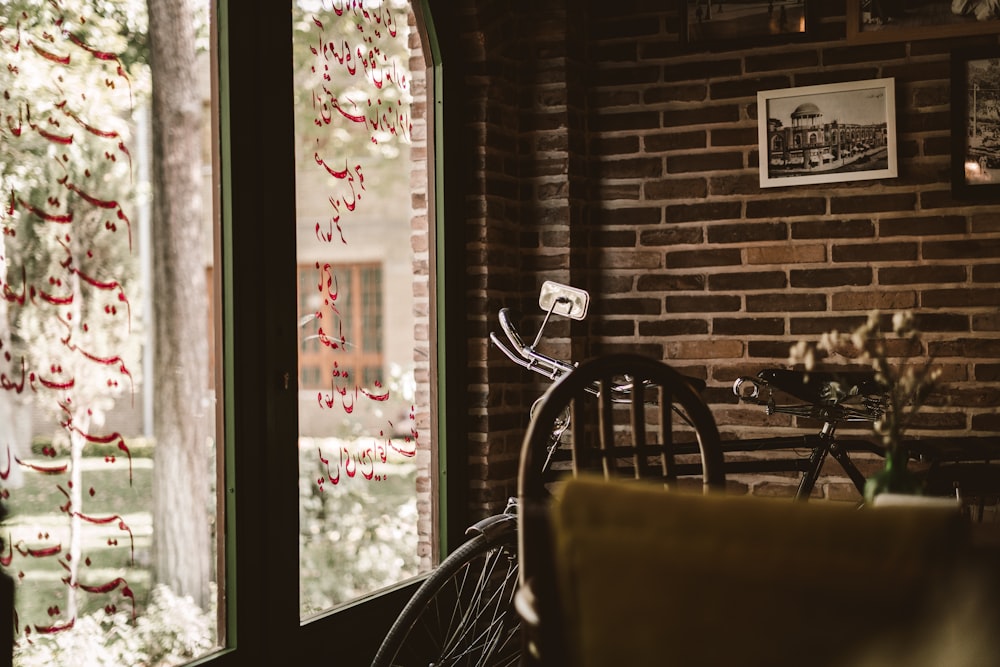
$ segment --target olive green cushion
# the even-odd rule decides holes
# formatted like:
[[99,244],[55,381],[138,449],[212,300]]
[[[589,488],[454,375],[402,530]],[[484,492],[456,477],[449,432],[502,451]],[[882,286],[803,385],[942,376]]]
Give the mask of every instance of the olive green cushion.
[[911,641],[918,619],[925,618],[936,580],[948,572],[965,537],[965,526],[956,512],[933,508],[857,509],[850,504],[666,492],[660,486],[579,478],[568,482],[551,507],[558,589],[571,653],[563,664],[589,666],[640,667],[644,665],[721,666],[862,664],[861,657],[896,651],[895,643]]

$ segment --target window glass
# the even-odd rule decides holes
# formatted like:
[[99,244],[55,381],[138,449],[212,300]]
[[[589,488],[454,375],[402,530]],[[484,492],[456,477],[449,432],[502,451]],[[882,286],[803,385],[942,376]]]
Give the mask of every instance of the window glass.
[[293,3],[296,113],[298,300],[299,310],[300,612],[305,617],[413,577],[428,565],[426,544],[429,540],[429,503],[422,503],[424,534],[418,532],[417,477],[427,478],[427,431],[427,314],[414,295],[426,296],[428,258],[414,253],[426,244],[426,210],[414,211],[414,192],[426,170],[423,153],[415,148],[412,114],[415,107],[411,65],[418,40],[412,38],[410,4],[397,0],[345,1],[298,0]]
[[[212,226],[210,145],[206,0],[152,6],[148,16],[145,0],[4,0],[0,5],[0,297],[0,485],[4,507],[2,568],[15,582],[15,665],[177,664],[209,652],[219,645],[217,547],[215,410],[211,324]],[[157,43],[170,48],[169,68],[150,67]],[[152,98],[153,81],[164,97]]]

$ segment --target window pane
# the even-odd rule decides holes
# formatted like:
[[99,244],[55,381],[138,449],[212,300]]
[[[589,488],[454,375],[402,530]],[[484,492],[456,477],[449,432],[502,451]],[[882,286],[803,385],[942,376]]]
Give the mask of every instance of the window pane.
[[[175,3],[182,11],[147,16],[145,1],[11,0],[0,3],[0,120],[0,389],[0,484],[5,507],[3,569],[16,580],[15,664],[176,664],[213,650],[218,645],[216,517],[215,400],[211,327],[212,233],[211,182],[208,123],[208,1]],[[150,67],[153,45],[168,43],[174,59],[166,78]],[[163,96],[158,103],[151,94],[154,79]],[[181,104],[188,113],[172,113]]]
[[424,392],[416,391],[417,359],[426,370],[427,359],[416,354],[418,342],[426,353],[426,315],[419,323],[425,339],[417,341],[416,284],[426,284],[427,261],[414,256],[415,236],[426,237],[426,212],[412,209],[414,173],[427,174],[414,145],[411,116],[414,106],[410,68],[413,44],[409,3],[397,0],[350,3],[299,0],[293,4],[295,20],[297,210],[300,346],[300,610],[304,617],[412,577],[430,562],[421,563],[419,541],[430,542],[428,529],[418,540],[417,476],[428,476],[427,457],[417,457],[418,443],[427,436],[417,421],[430,410],[423,373]]

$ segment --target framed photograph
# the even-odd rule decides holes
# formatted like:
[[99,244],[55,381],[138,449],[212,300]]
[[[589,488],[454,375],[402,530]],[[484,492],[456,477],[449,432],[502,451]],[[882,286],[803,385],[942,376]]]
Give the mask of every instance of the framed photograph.
[[763,91],[757,94],[760,174],[760,187],[768,187],[891,178],[898,176],[896,151],[895,94],[893,77],[871,80]]
[[957,50],[952,52],[951,108],[952,112],[952,195],[958,199],[973,199],[1000,198],[1000,46],[991,45],[983,48]]
[[994,0],[847,0],[847,39],[853,42],[888,42],[950,37],[1000,32],[1000,5]]
[[738,0],[729,2],[714,0],[678,0],[682,11],[685,42],[693,47],[723,44],[730,46],[757,46],[768,43],[787,41],[806,35],[810,26],[810,3],[822,0]]

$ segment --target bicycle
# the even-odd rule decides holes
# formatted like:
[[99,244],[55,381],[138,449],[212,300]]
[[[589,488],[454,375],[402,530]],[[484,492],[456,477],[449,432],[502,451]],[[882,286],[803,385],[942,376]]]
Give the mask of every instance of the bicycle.
[[[518,586],[518,501],[511,497],[502,513],[482,519],[466,529],[471,538],[443,560],[418,588],[392,625],[376,654],[372,667],[389,667],[395,665],[516,665],[521,659],[520,620],[514,608],[513,598]],[[574,369],[576,364],[546,355],[538,349],[547,326],[554,315],[581,321],[587,315],[590,295],[584,290],[546,280],[542,286],[538,302],[545,316],[532,343],[526,344],[516,327],[509,309],[502,308],[497,316],[504,337],[490,333],[492,343],[516,364],[556,381]],[[553,423],[541,473],[558,473],[560,444],[569,424],[569,413],[563,413]],[[627,379],[609,389],[612,402],[628,402],[634,387]],[[595,382],[586,391],[596,396],[600,390]],[[540,397],[531,407],[532,415],[540,402]]]
[[[521,659],[520,618],[512,605],[518,582],[518,547],[517,498],[510,498],[504,512],[481,520],[466,529],[471,538],[442,561],[415,592],[392,625],[376,655],[371,667],[388,667],[394,665],[515,665]],[[498,320],[503,336],[490,332],[491,342],[511,361],[554,382],[574,369],[576,364],[544,354],[539,349],[547,326],[554,315],[579,320],[586,318],[590,294],[577,288],[548,281],[540,288],[539,307],[546,313],[533,341],[529,344],[522,338],[507,308],[499,309]],[[724,451],[803,446],[811,440],[807,437],[724,443]],[[569,420],[566,415],[554,424],[543,465],[543,473],[558,464],[557,450]],[[773,471],[782,468],[782,462],[727,462],[727,473]],[[820,451],[840,453],[831,426],[825,428],[815,446],[822,445]],[[697,461],[675,463],[679,476],[696,476],[701,470]],[[613,400],[627,401],[631,387],[627,380],[611,388]],[[801,494],[810,491],[816,476],[810,472],[803,479]],[[682,444],[680,454],[695,457],[698,445],[691,443],[689,451]],[[842,407],[828,415],[841,418],[851,414]],[[822,464],[820,454],[813,456],[812,466],[818,471]],[[705,388],[704,381],[688,378],[699,391]],[[805,470],[801,458],[792,461],[793,469]]]
[[[371,667],[401,665],[518,665],[521,656],[520,617],[514,609],[514,595],[518,586],[518,543],[517,498],[510,498],[504,512],[484,519],[466,529],[471,538],[443,560],[421,585],[390,628]],[[722,441],[723,454],[806,449],[810,454],[760,460],[726,460],[725,475],[794,471],[802,474],[794,498],[805,501],[811,496],[826,459],[832,455],[862,495],[866,479],[851,458],[851,453],[864,452],[883,457],[883,449],[863,438],[842,440],[835,437],[838,425],[851,422],[874,422],[885,410],[886,398],[874,375],[868,372],[809,372],[767,367],[754,377],[739,377],[732,388],[739,401],[765,406],[769,414],[785,414],[819,420],[822,424],[816,434]],[[500,309],[498,319],[504,337],[491,332],[491,342],[513,362],[554,382],[576,368],[575,364],[538,351],[546,327],[553,314],[581,320],[587,315],[589,295],[583,290],[547,281],[542,287],[538,304],[546,314],[533,341],[526,345],[506,308]],[[543,466],[543,473],[559,465],[557,453],[569,420],[567,414],[554,424]],[[702,470],[696,459],[675,464],[678,476],[697,476]],[[611,388],[612,400],[627,401],[633,388],[627,379]],[[920,460],[936,462],[943,459],[930,447],[913,449]],[[697,459],[698,449],[695,443],[679,446],[678,453]],[[786,394],[800,402],[778,404],[775,395]],[[706,387],[703,381],[687,378],[700,391]]]
[[508,501],[507,509],[502,513],[477,522],[466,531],[473,536],[444,559],[418,588],[394,622],[375,656],[372,667],[388,667],[392,665],[484,665],[513,666],[520,662],[519,622],[512,608],[514,594],[518,584],[516,503]]
[[[854,370],[820,372],[773,368],[765,368],[754,377],[740,376],[733,384],[732,390],[740,402],[766,406],[767,414],[784,414],[821,421],[818,433],[795,436],[776,436],[723,443],[724,452],[742,452],[805,449],[809,451],[808,457],[796,456],[780,459],[770,458],[763,461],[729,461],[726,465],[727,474],[790,471],[802,473],[794,496],[795,500],[806,500],[811,496],[827,457],[832,456],[851,480],[859,494],[863,495],[866,479],[851,457],[851,452],[865,452],[884,457],[883,449],[864,439],[840,440],[835,437],[839,424],[859,422],[873,423],[883,415],[887,404],[886,389],[876,379],[874,373]],[[777,404],[775,395],[799,399],[799,403]]]
[[[794,496],[796,500],[809,500],[828,455],[832,456],[847,475],[860,495],[864,494],[866,478],[851,457],[852,453],[862,452],[884,458],[885,452],[882,447],[862,438],[841,440],[835,437],[838,424],[852,422],[873,423],[883,415],[887,405],[885,390],[872,372],[852,370],[836,371],[811,371],[765,368],[754,377],[738,377],[732,389],[739,401],[764,406],[769,414],[786,414],[820,421],[822,425],[817,433],[800,436],[771,437],[722,443],[725,453],[806,449],[810,455],[757,461],[726,461],[726,474],[794,471],[802,474]],[[1000,499],[1000,441],[990,437],[927,437],[906,440],[907,460],[920,466],[925,496],[954,497],[966,514],[981,521],[986,504],[996,505]],[[799,403],[777,404],[775,394],[799,399]]]
[[[418,588],[392,625],[375,656],[372,667],[444,665],[517,665],[521,659],[520,621],[513,607],[513,598],[518,586],[518,564],[517,499],[509,498],[504,512],[476,522],[465,531],[471,537],[443,560]],[[553,314],[583,320],[588,310],[589,294],[576,288],[547,281],[540,291],[539,305],[546,313],[532,345],[526,345],[513,323],[508,309],[501,309],[499,318],[507,343],[491,332],[491,341],[516,363],[555,381],[573,369],[574,364],[543,354],[536,349]],[[568,424],[567,418],[554,425],[545,466],[551,465],[552,457]]]

